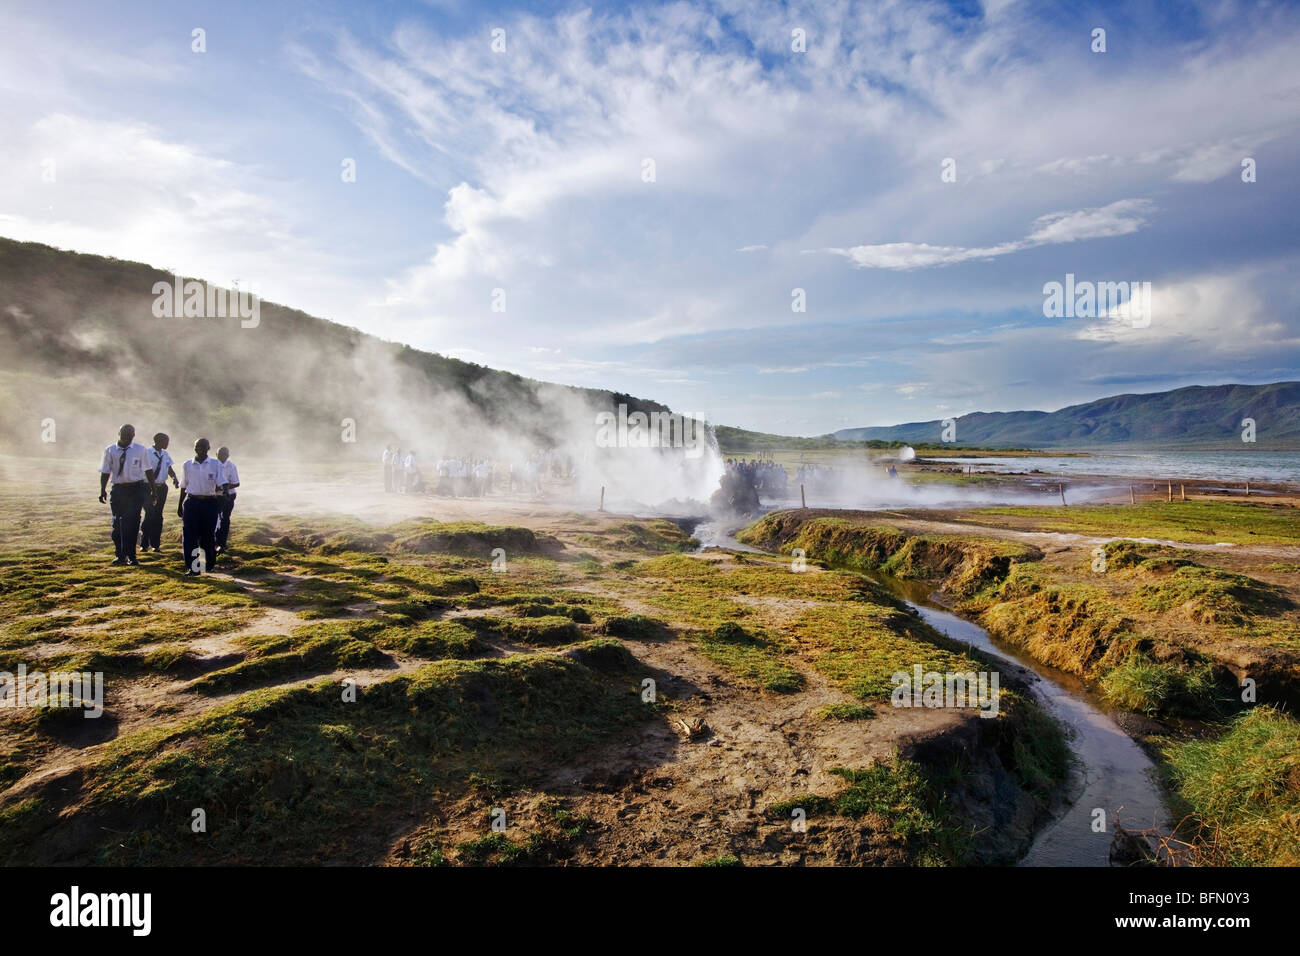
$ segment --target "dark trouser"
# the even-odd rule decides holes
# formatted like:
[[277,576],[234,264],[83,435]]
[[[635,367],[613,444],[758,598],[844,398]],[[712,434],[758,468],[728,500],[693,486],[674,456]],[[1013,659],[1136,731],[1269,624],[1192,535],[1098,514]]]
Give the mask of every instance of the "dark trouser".
[[[186,497],[183,507],[182,538],[183,560],[185,569],[199,571],[212,569],[215,563],[216,525],[221,513],[222,501],[215,498],[202,498]],[[196,566],[198,559],[194,552],[201,548],[203,563]]]
[[393,469],[391,465],[384,465],[383,471],[385,491],[389,492],[393,491]]
[[115,484],[111,487],[109,500],[112,517],[112,538],[117,558],[134,558],[136,554],[136,542],[140,532],[141,512],[147,499],[147,486],[144,481],[125,484]]
[[235,504],[236,494],[232,493],[219,498],[220,510],[220,520],[216,533],[216,544],[222,551],[226,550],[229,535],[231,514]]
[[164,518],[164,508],[168,494],[168,487],[164,482],[153,486],[152,496],[146,498],[144,509],[144,519],[141,526],[140,545],[141,549],[159,548]]

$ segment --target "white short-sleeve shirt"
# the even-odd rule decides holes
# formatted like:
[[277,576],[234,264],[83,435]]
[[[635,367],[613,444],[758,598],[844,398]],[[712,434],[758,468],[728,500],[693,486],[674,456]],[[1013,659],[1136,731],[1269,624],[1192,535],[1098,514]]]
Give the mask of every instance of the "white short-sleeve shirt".
[[181,483],[181,489],[192,495],[211,496],[218,494],[222,479],[222,465],[217,459],[210,457],[201,462],[191,459],[184,462]]
[[121,484],[146,480],[146,473],[152,466],[146,447],[136,442],[124,447],[117,443],[108,446],[105,450],[99,473],[109,475],[112,484]]
[[151,447],[147,448],[148,469],[155,471],[154,484],[164,484],[167,479],[168,470],[173,466],[174,462],[167,451]]
[[238,471],[236,466],[232,459],[228,459],[223,463],[219,463],[221,467],[221,484],[236,484],[240,482]]

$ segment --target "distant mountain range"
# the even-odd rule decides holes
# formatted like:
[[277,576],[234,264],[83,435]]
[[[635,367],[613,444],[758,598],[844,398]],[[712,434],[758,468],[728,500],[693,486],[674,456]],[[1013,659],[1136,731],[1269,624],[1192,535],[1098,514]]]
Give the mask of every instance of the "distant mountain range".
[[[1164,392],[1113,396],[1055,411],[976,412],[955,417],[955,444],[991,448],[1087,448],[1106,445],[1125,445],[1152,448],[1215,448],[1242,447],[1245,418],[1254,420],[1256,445],[1271,448],[1300,448],[1300,382],[1294,381],[1260,385],[1230,384],[1186,387]],[[833,433],[841,441],[902,441],[911,444],[935,444],[943,441],[944,421],[936,420],[883,427],[849,428]]]

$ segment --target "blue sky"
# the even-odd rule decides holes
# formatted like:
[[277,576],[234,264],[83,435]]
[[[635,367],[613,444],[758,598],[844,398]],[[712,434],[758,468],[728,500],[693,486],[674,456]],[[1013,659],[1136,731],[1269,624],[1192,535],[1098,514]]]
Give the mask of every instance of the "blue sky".
[[[130,259],[256,289],[264,297],[401,342],[548,380],[629,391],[726,423],[795,434],[944,417],[971,410],[1050,409],[1119,392],[1300,378],[1300,178],[1300,8],[1292,4],[839,3],[499,4],[433,0],[423,3],[10,3],[0,15],[0,235]],[[1082,280],[1151,282],[1154,304],[1147,328],[1112,317],[1045,319],[1042,286],[1069,273]],[[1093,29],[1106,30],[1106,52],[1091,51]],[[1256,161],[1257,182],[1241,181],[1245,157]],[[792,290],[804,289],[807,311],[792,312]],[[206,52],[192,51],[193,29],[205,30]],[[493,289],[505,289],[505,312],[492,311]],[[356,182],[343,182],[343,160],[355,160]],[[955,160],[955,182],[940,178],[945,159]],[[806,51],[792,50],[793,30],[805,31]],[[505,51],[492,50],[493,30],[504,30]]]

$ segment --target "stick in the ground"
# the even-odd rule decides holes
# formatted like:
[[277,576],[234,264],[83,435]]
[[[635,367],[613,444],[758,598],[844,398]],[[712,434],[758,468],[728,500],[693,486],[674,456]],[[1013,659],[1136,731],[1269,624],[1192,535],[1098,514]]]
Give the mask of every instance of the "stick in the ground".
[[801,497],[801,504],[802,508],[806,509],[806,498],[803,484],[800,485]]
[[1130,501],[1131,505],[1135,504],[1135,498],[1134,489],[1132,485],[1129,486],[1130,494]]
[[605,486],[601,486],[600,499],[600,503],[599,510],[603,512],[604,508]]

